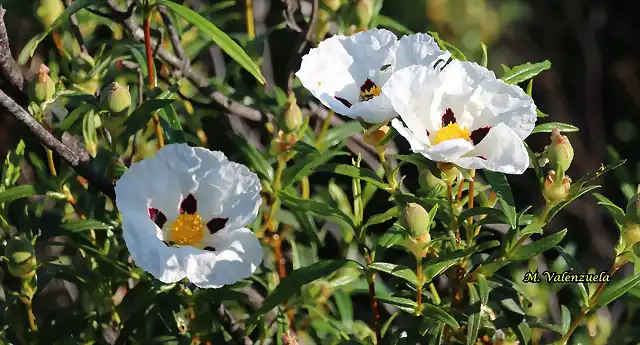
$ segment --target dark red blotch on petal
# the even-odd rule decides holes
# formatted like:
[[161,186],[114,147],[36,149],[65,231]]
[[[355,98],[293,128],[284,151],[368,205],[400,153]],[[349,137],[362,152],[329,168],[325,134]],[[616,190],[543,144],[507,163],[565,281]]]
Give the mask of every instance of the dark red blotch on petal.
[[376,85],[372,80],[368,79],[366,79],[366,81],[362,84],[360,88],[361,92],[366,92],[371,90],[376,87]]
[[478,156],[476,157],[480,158],[484,160],[487,160],[487,158],[483,156]]
[[182,202],[180,206],[180,213],[195,214],[197,211],[197,201],[193,195],[189,194]]
[[207,246],[203,248],[205,251],[209,251],[214,252],[215,250],[215,248],[211,246]]
[[456,119],[454,114],[452,110],[449,108],[447,108],[442,116],[442,127],[445,127],[450,124],[454,124],[456,123]]
[[470,137],[474,145],[478,145],[486,136],[489,132],[491,128],[491,126],[486,126],[473,130],[471,133]]
[[160,228],[162,228],[165,223],[167,222],[167,218],[166,217],[162,212],[155,208],[148,208],[148,211],[150,219]]
[[220,230],[224,228],[228,220],[227,218],[215,218],[213,219],[207,223],[207,229],[208,227],[210,233],[213,234]]
[[334,98],[344,104],[344,105],[349,108],[353,105],[350,102],[343,98],[335,96]]

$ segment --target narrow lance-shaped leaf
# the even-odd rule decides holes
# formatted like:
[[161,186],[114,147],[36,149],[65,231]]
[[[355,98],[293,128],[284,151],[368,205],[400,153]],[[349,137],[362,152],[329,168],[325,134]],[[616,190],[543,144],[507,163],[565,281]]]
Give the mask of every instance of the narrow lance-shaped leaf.
[[494,172],[485,170],[484,174],[493,189],[496,193],[503,208],[505,214],[509,220],[509,224],[512,228],[516,228],[516,222],[517,214],[514,200],[509,184],[505,175],[501,173]]
[[261,84],[265,84],[265,79],[260,70],[242,48],[226,34],[205,18],[196,12],[177,3],[166,0],[158,0],[157,3],[165,6],[171,9],[212,39],[218,47],[219,47],[233,59],[254,76]]
[[537,255],[549,250],[562,241],[567,232],[567,229],[565,229],[556,233],[543,238],[532,243],[521,247],[514,251],[510,258],[514,260],[527,260]]
[[516,84],[521,82],[526,81],[534,77],[543,71],[551,68],[551,62],[547,60],[533,64],[529,62],[525,64],[520,65],[509,68],[503,65],[505,72],[504,76],[501,79],[510,84]]
[[474,345],[477,339],[481,321],[481,311],[480,298],[473,284],[467,283],[469,291],[469,303],[472,310],[468,316],[466,345]]

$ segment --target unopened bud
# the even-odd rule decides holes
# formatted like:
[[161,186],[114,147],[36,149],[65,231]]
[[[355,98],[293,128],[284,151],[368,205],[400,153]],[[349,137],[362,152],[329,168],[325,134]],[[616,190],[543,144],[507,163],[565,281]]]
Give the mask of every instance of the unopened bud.
[[452,163],[442,162],[438,162],[437,165],[443,174],[446,182],[448,183],[452,183],[455,181],[459,174],[459,170],[457,169],[456,165]]
[[358,0],[356,6],[356,11],[359,21],[361,27],[367,27],[371,21],[373,16],[373,7],[374,5],[373,0]]
[[428,212],[420,205],[416,203],[410,203],[403,207],[401,215],[401,221],[402,225],[406,227],[414,238],[420,237],[424,234],[429,232],[430,228],[430,217]]
[[31,100],[39,104],[47,101],[51,99],[55,93],[55,84],[48,74],[49,73],[49,69],[46,65],[42,64],[37,74],[31,81],[28,92]]
[[390,130],[389,126],[385,125],[381,127],[374,130],[365,132],[363,136],[364,141],[369,145],[373,146],[374,147],[378,147],[389,131]]
[[8,258],[8,270],[13,276],[25,279],[28,279],[34,276],[37,262],[33,245],[26,237],[20,236],[22,237],[14,237],[7,242],[4,255]]
[[552,130],[551,139],[551,143],[547,149],[547,156],[551,168],[557,171],[565,172],[571,165],[574,155],[574,151],[568,138],[560,133],[560,129],[557,127]]
[[635,194],[628,202],[626,208],[626,214],[625,219],[627,223],[640,224],[640,194]]
[[69,63],[69,71],[71,75],[72,80],[77,83],[81,83],[89,80],[90,72],[95,65],[94,59],[89,55],[85,53],[81,53],[73,57]]
[[303,122],[303,117],[302,112],[300,108],[297,103],[297,100],[294,93],[290,93],[287,102],[285,109],[284,116],[284,120],[285,126],[288,132],[294,132],[299,129]]
[[342,0],[322,0],[323,4],[335,12],[336,11],[340,8],[342,4]]
[[550,171],[549,174],[545,180],[542,193],[547,203],[554,204],[558,203],[565,200],[569,193],[571,180],[567,177],[565,177],[560,181],[556,181],[557,177],[555,171]]
[[131,96],[128,89],[116,82],[113,82],[102,90],[100,94],[100,98],[101,106],[104,110],[108,110],[112,116],[124,116],[128,115],[128,112],[131,105]]
[[622,235],[625,241],[625,242],[628,247],[632,246],[637,243],[640,242],[640,226],[639,224],[627,223],[627,224],[623,230],[623,231]]
[[443,179],[436,177],[429,169],[425,169],[420,171],[419,178],[419,183],[422,188],[429,191],[435,189],[439,189],[441,194],[445,193],[447,189],[447,184]]

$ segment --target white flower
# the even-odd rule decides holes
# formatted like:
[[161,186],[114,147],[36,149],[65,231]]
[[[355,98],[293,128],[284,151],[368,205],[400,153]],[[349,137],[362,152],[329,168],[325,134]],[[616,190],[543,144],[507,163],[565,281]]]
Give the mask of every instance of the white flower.
[[122,215],[122,228],[125,241],[135,263],[164,283],[176,282],[186,277],[197,286],[204,288],[215,288],[234,283],[252,275],[263,259],[263,249],[253,232],[244,227],[256,218],[261,201],[260,194],[261,188],[259,178],[245,166],[228,160],[223,153],[198,147],[193,148],[185,144],[170,144],[157,152],[153,157],[134,164],[116,183],[116,204]]
[[56,125],[60,123],[65,119],[68,114],[68,112],[65,107],[61,104],[60,98],[57,98],[53,101],[45,103],[43,113],[44,111],[44,120],[47,125],[51,128],[55,127]]
[[411,149],[434,161],[449,162],[467,169],[484,169],[511,174],[522,174],[529,166],[529,156],[522,141],[532,132],[537,118],[536,109],[533,99],[517,86],[507,84],[497,78],[493,72],[474,63],[454,60],[441,70],[415,65],[396,71],[383,88],[383,92],[389,99],[402,120],[394,119],[391,124],[411,144]]
[[437,59],[441,58],[446,61],[447,54],[440,49],[431,36],[424,34],[405,36],[398,41],[396,36],[390,31],[382,29],[372,29],[349,36],[337,35],[323,41],[302,58],[301,69],[295,73],[305,87],[327,107],[342,115],[369,123],[381,123],[397,116],[389,101],[381,92],[381,88],[387,81],[394,70],[414,64],[421,64],[432,66]]

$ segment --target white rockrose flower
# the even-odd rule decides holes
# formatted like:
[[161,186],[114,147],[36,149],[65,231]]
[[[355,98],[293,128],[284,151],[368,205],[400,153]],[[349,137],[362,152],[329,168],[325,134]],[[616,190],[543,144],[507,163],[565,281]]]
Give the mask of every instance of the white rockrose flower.
[[250,277],[263,260],[263,248],[253,232],[245,227],[256,218],[261,201],[260,193],[261,187],[258,177],[245,166],[228,160],[222,152],[212,151],[199,147],[190,147],[186,144],[170,144],[161,149],[152,157],[133,164],[116,183],[116,204],[122,216],[122,226],[124,238],[135,264],[165,283],[176,282],[186,277],[195,285],[202,288],[217,288]]
[[410,66],[397,71],[382,88],[383,94],[388,97],[399,117],[392,121],[392,126],[410,143],[412,151],[420,153],[432,161],[453,163],[465,169],[483,169],[510,174],[522,174],[529,166],[529,158],[523,140],[532,132],[537,118],[536,107],[532,98],[516,85],[510,85],[498,79],[493,72],[475,63],[453,60],[441,70],[419,65]]
[[381,88],[388,80],[394,70],[414,64],[422,64],[432,67],[438,59],[446,60],[450,54],[441,50],[432,37],[426,34],[419,34],[402,37],[399,41],[393,32],[383,29],[372,29],[348,36],[336,35],[323,41],[302,58],[301,68],[295,73],[304,86],[324,105],[339,114],[371,124],[381,123],[397,116],[389,101],[381,92]]

